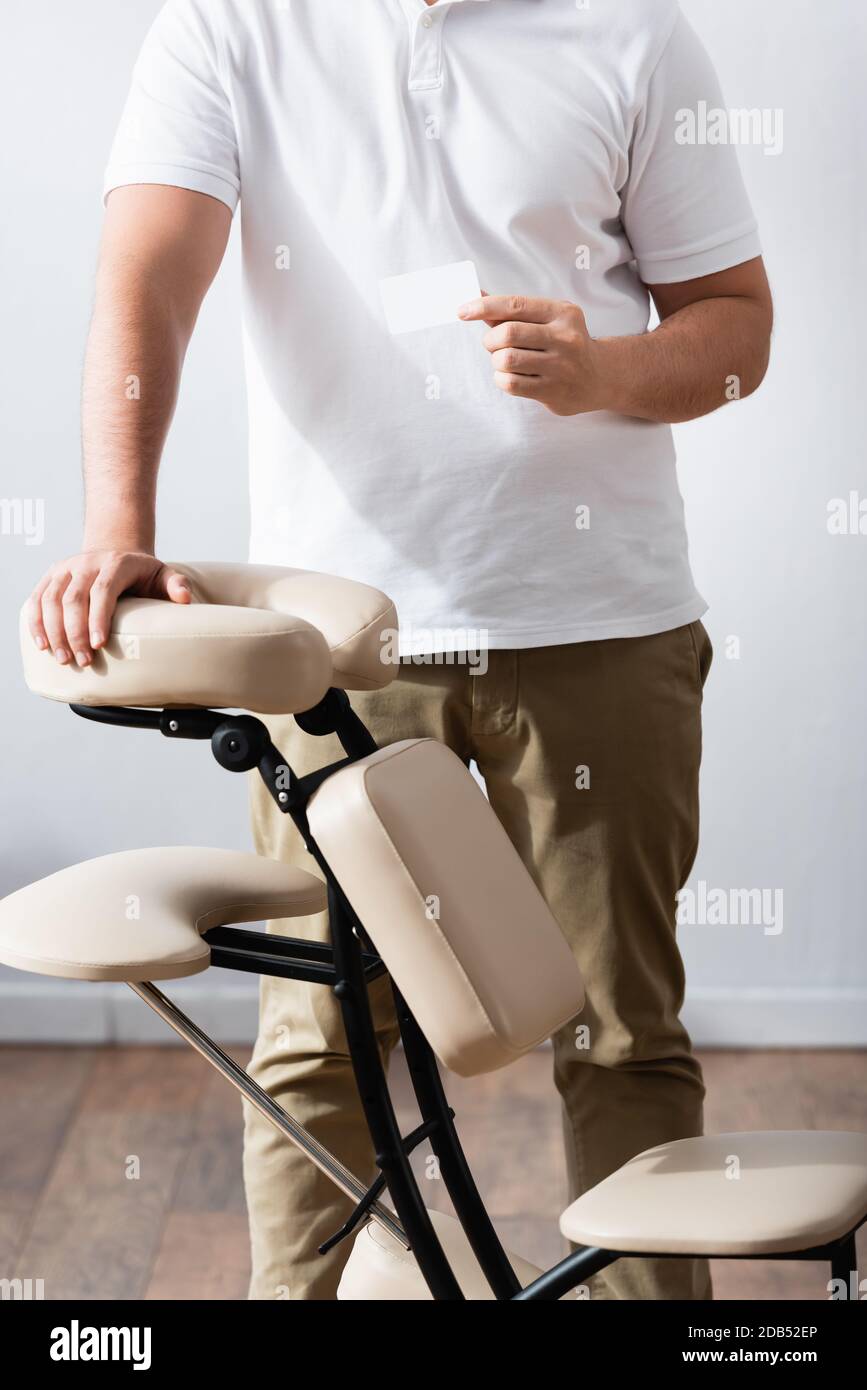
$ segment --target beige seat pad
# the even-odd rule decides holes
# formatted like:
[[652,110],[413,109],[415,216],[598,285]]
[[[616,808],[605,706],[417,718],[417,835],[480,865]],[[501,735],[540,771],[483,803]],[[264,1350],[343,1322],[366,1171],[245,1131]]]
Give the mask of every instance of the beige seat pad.
[[188,976],[206,969],[211,950],[200,934],[214,926],[304,915],[322,910],[327,900],[323,883],[311,874],[253,854],[215,848],[167,847],[127,851],[79,863],[26,886],[0,902],[0,962],[19,969],[52,976],[103,981],[141,981]]
[[670,1142],[641,1153],[578,1199],[561,1215],[561,1233],[576,1243],[614,1250],[681,1254],[736,1255],[780,1254],[830,1243],[844,1236],[867,1215],[867,1134],[812,1131],[765,1131],[748,1133],[729,1133]]

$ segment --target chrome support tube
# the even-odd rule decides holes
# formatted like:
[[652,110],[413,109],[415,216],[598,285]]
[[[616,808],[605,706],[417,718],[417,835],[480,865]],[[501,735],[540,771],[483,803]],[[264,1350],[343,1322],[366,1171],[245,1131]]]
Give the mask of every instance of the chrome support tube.
[[[367,1187],[308,1132],[305,1128],[271,1098],[268,1093],[167,997],[150,982],[127,982],[132,990],[207,1061],[268,1120],[299,1149],[346,1195],[357,1203],[365,1194]],[[410,1248],[402,1226],[396,1215],[379,1202],[373,1202],[368,1215],[399,1241],[404,1248]]]

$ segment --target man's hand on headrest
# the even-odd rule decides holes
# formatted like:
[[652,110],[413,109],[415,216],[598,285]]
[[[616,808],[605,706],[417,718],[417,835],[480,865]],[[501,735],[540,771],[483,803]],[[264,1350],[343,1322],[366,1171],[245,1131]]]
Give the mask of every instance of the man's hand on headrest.
[[151,553],[118,549],[91,549],[53,565],[34,588],[28,603],[28,623],[35,645],[42,650],[51,649],[60,665],[75,661],[80,668],[91,665],[93,654],[107,642],[117,601],[124,594],[160,599],[178,603],[190,603],[193,598],[190,582],[186,576],[164,564]]

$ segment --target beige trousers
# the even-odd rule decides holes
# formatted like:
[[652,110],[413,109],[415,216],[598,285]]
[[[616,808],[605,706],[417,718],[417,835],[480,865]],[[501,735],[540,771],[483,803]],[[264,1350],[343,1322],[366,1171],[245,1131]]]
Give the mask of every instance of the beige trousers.
[[[553,1038],[553,1074],[562,1102],[570,1201],[646,1147],[702,1133],[703,1080],[680,1016],[685,978],[674,930],[675,894],[687,878],[697,849],[702,687],[711,661],[710,641],[700,621],[654,636],[488,653],[485,675],[462,665],[402,665],[398,679],[385,691],[352,695],[352,702],[380,746],[408,737],[433,736],[478,763],[491,803],[573,947],[585,979],[587,1002],[580,1019]],[[321,985],[262,978],[260,1030],[249,1072],[361,1178],[373,1179],[373,1155],[358,1103],[339,1010],[329,989]],[[246,1107],[245,1178],[251,1228],[254,1298],[332,1299],[350,1246],[346,1241],[323,1259],[315,1248],[345,1220],[352,1204],[262,1118]],[[592,1298],[703,1299],[712,1295],[705,1261],[623,1260],[590,1282]],[[261,854],[314,868],[289,817],[279,813],[258,778],[252,794],[256,847]],[[272,738],[299,775],[343,756],[336,739],[303,736],[291,718],[270,720]],[[378,1035],[386,1058],[399,1037],[386,976],[370,991]],[[325,916],[268,925],[295,935],[326,936]]]

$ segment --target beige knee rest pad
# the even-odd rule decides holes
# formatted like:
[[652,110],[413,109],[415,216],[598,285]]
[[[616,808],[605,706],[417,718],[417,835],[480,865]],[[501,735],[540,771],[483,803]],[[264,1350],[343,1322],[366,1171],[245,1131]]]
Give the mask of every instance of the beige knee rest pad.
[[313,833],[338,881],[437,1055],[446,1066],[464,1076],[490,1071],[514,1061],[576,1015],[584,1003],[580,971],[562,932],[477,783],[456,754],[436,740],[418,739],[393,744],[329,776],[312,798],[307,812]]
[[327,897],[321,880],[301,870],[248,853],[214,848],[169,847],[127,851],[79,863],[22,888],[0,902],[0,963],[39,974],[95,981],[143,981],[184,977],[207,969],[211,950],[200,934],[218,925],[306,915],[323,910]]

